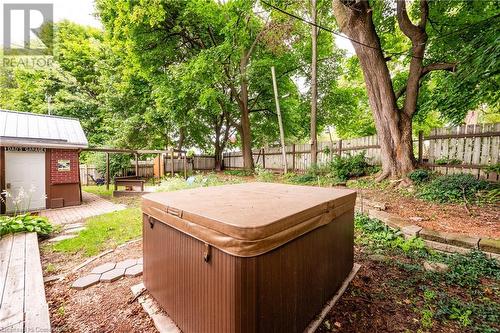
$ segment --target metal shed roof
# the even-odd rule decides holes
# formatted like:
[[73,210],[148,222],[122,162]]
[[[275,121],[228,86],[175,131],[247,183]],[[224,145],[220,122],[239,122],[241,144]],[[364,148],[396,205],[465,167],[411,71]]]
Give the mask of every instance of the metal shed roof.
[[0,110],[0,146],[33,147],[56,148],[88,148],[88,143],[85,134],[78,119],[14,111]]

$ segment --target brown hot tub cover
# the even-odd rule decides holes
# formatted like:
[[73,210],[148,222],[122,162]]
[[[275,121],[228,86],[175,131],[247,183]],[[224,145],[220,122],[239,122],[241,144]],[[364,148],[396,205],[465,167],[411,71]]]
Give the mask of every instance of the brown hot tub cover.
[[143,212],[149,216],[227,253],[241,257],[252,257],[268,252],[308,232],[331,222],[337,217],[353,209],[356,194],[353,190],[324,188],[265,183],[247,183],[236,185],[229,185],[194,189],[164,193],[153,193],[143,196]]

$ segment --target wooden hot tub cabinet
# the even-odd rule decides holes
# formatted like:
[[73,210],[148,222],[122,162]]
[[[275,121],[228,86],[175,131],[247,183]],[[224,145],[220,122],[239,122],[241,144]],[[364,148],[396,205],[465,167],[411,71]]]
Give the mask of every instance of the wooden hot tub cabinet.
[[278,184],[250,183],[163,193],[149,194],[143,197],[143,221],[144,285],[183,332],[302,332],[339,288],[353,267],[353,220],[355,191]]

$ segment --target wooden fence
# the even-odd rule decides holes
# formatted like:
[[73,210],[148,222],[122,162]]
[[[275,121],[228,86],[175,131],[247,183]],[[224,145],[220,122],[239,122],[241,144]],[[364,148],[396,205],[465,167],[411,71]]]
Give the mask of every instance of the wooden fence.
[[430,136],[426,138],[429,142],[429,146],[427,154],[427,162],[428,166],[441,173],[448,174],[461,173],[461,172],[473,174],[479,178],[495,181],[499,181],[499,176],[497,173],[488,171],[487,167],[493,165],[500,163],[500,123],[495,124],[469,125],[457,127],[435,129],[431,131]]
[[[335,155],[355,154],[364,150],[367,157],[372,164],[380,164],[380,147],[376,136],[365,137],[347,140],[341,140],[330,142],[318,142],[318,164],[324,164],[331,161]],[[286,146],[286,155],[288,168],[293,171],[302,172],[308,169],[311,165],[310,144],[293,144]],[[252,151],[255,165],[266,169],[278,171],[283,170],[283,159],[280,147],[270,147]],[[224,153],[224,167],[227,169],[238,169],[243,168],[243,160],[241,152]]]
[[[105,178],[105,175],[98,171],[95,165],[90,165],[80,164],[80,181],[82,185],[94,185],[96,180],[100,178]],[[153,163],[145,163],[141,161],[139,163],[139,177],[144,178],[153,178],[154,174],[153,167]],[[132,165],[128,168],[119,171],[117,175],[118,176],[135,175],[135,167],[136,166]]]
[[207,171],[215,169],[215,160],[214,156],[202,155],[197,155],[184,160],[184,157],[174,157],[173,162],[173,171],[172,168],[172,159],[168,156],[164,156],[164,173],[168,174],[172,172],[176,173],[180,173],[184,172],[185,167],[187,172],[196,171]]
[[[420,163],[445,174],[464,172],[472,174],[479,178],[495,181],[499,181],[499,174],[487,170],[487,166],[499,164],[500,130],[500,123],[494,124],[474,125],[436,129],[432,130],[429,136],[425,138],[421,132],[419,137],[414,139],[415,150],[418,154],[418,159]],[[376,136],[368,136],[359,138],[318,143],[318,164],[328,163],[335,155],[356,154],[364,151],[371,164],[381,164],[379,141]],[[311,166],[310,159],[310,144],[293,144],[286,146],[286,157],[289,170],[296,172],[303,172]],[[271,147],[253,150],[253,157],[256,166],[275,171],[283,171],[283,160],[280,147]],[[243,165],[243,158],[241,152],[224,153],[224,165],[226,169],[241,169]]]

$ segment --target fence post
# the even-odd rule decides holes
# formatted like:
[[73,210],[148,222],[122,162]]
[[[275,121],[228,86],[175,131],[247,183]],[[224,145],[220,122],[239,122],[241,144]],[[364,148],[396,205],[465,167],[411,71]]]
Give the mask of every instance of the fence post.
[[422,165],[423,163],[423,132],[421,129],[418,134],[418,161],[419,165]]
[[89,185],[89,180],[88,182],[89,176],[88,164],[85,164],[85,177],[86,175],[85,179],[86,177],[85,181],[85,185],[89,186],[87,185]]
[[294,144],[292,144],[292,172],[295,172],[295,159],[296,145]]
[[265,162],[265,148],[262,148],[262,153],[263,163],[262,161],[263,169],[267,168],[266,167]]
[[137,153],[133,154],[135,155],[135,173],[136,177],[139,177],[139,168],[138,155]]
[[174,151],[172,148],[170,156],[171,162],[171,176],[174,177]]
[[338,151],[339,157],[342,157],[342,139],[339,140],[339,144],[338,147],[339,145]]
[[183,164],[184,174],[184,178],[187,179],[187,158],[186,154],[184,155]]
[[106,189],[109,190],[110,178],[110,167],[109,152],[107,152],[106,155]]

